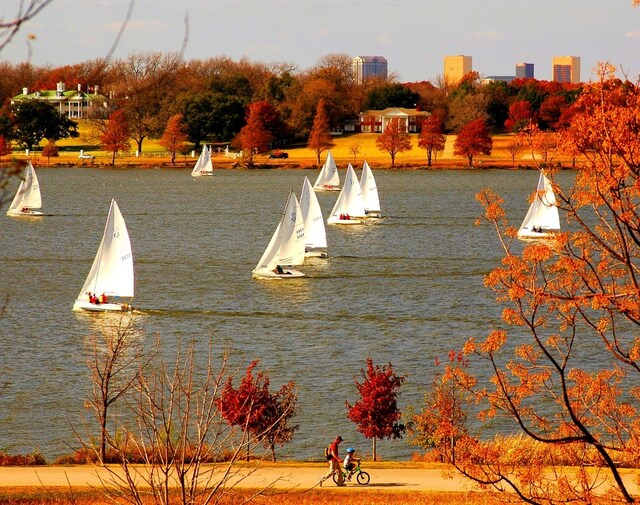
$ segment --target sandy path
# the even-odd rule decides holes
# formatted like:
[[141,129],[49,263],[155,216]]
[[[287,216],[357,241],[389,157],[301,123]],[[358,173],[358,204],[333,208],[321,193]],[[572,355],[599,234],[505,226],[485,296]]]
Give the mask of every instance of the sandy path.
[[[349,482],[345,488],[337,488],[331,479],[324,482],[323,489],[345,490],[356,489],[424,491],[468,491],[472,486],[459,475],[450,480],[443,477],[442,470],[438,468],[432,469],[373,468],[367,470],[372,478],[368,487]],[[44,467],[0,467],[0,487],[72,487],[76,488],[100,486],[100,478],[108,479],[108,472],[102,468],[87,466],[46,466]],[[283,466],[265,465],[249,475],[247,470],[241,470],[243,478],[236,484],[240,487],[253,488],[266,487],[270,485],[280,489],[307,489],[315,486],[319,477],[325,472],[325,467],[304,465],[299,466],[287,465]]]

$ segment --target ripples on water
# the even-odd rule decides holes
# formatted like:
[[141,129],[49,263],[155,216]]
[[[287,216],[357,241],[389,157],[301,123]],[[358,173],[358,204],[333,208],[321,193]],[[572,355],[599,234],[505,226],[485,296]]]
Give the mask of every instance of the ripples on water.
[[[115,197],[125,218],[132,241],[136,275],[135,305],[144,313],[137,320],[149,336],[160,335],[165,354],[170,356],[178,342],[196,339],[198,350],[204,355],[211,339],[218,351],[232,343],[235,362],[243,367],[257,357],[276,387],[289,380],[297,381],[303,410],[295,421],[301,426],[292,443],[277,452],[283,456],[318,459],[325,444],[340,432],[348,443],[368,452],[370,445],[347,419],[344,402],[357,400],[353,379],[370,355],[379,366],[391,361],[398,373],[408,375],[399,405],[419,405],[432,376],[434,359],[461,345],[470,336],[483,336],[500,317],[491,293],[482,286],[482,277],[500,261],[499,243],[489,228],[473,226],[480,209],[473,196],[482,188],[491,186],[505,198],[508,217],[519,225],[537,181],[537,173],[524,171],[375,171],[384,218],[365,226],[327,226],[330,259],[314,259],[300,268],[308,278],[285,282],[254,281],[250,275],[276,227],[290,188],[299,195],[305,174],[313,182],[318,172],[301,170],[218,171],[212,178],[193,179],[186,170],[38,169],[46,217],[31,221],[0,216],[0,294],[10,296],[8,310],[0,323],[0,446],[14,452],[42,451],[49,459],[66,452],[73,441],[70,425],[78,428],[90,385],[85,364],[85,337],[95,329],[96,316],[72,313],[71,306],[89,270],[102,233],[111,197]],[[406,458],[414,450],[404,440],[380,443],[382,458]],[[325,219],[339,193],[318,193]]]

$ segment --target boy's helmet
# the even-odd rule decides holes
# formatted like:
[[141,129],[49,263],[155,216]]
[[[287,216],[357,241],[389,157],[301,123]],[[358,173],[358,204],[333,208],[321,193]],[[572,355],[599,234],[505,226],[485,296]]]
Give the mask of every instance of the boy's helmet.
[[355,449],[353,448],[348,448],[347,451],[349,453],[354,453],[355,451]]

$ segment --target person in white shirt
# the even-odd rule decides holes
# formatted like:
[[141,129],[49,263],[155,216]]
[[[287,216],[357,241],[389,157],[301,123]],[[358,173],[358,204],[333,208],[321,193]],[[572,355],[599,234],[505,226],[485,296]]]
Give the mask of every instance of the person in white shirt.
[[343,466],[348,473],[346,479],[348,481],[350,481],[353,474],[353,472],[357,465],[359,465],[361,460],[355,457],[355,449],[351,447],[347,449],[347,455],[344,459]]

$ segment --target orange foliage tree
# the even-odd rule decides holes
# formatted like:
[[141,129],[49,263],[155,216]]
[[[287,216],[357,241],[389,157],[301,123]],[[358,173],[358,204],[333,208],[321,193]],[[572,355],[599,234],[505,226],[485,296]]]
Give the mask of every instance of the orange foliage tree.
[[175,164],[176,153],[183,151],[187,140],[186,125],[184,124],[182,114],[175,114],[169,119],[167,126],[159,142],[170,154],[172,166]]
[[5,156],[11,154],[13,149],[12,143],[7,140],[3,135],[0,135],[0,161],[3,156]]
[[334,143],[329,131],[330,129],[329,119],[327,114],[324,100],[320,99],[318,102],[312,128],[309,137],[307,146],[316,154],[317,160],[317,164],[320,165],[320,158],[323,151],[332,147]]
[[55,142],[51,140],[49,140],[47,144],[44,147],[42,151],[42,155],[46,157],[47,157],[47,163],[49,166],[50,162],[50,158],[53,157],[58,157],[59,155],[59,149]]
[[376,140],[376,144],[379,150],[388,152],[391,157],[391,166],[395,167],[395,158],[398,153],[410,150],[412,149],[410,135],[406,131],[397,118],[393,118],[387,125],[384,131]]
[[423,122],[421,131],[418,136],[418,146],[427,150],[427,156],[428,166],[432,166],[432,156],[439,151],[444,151],[446,139],[443,130],[443,123],[441,118],[436,115],[432,115]]
[[100,138],[103,148],[112,153],[111,165],[115,165],[115,157],[118,152],[130,148],[130,144],[129,140],[130,136],[129,127],[126,117],[123,111],[117,110],[111,114],[110,118],[105,126]]
[[234,140],[232,145],[239,146],[243,151],[244,158],[247,158],[249,166],[253,163],[253,155],[266,150],[273,137],[270,131],[265,126],[262,112],[265,102],[256,102],[249,105],[247,116],[247,123],[240,131]]
[[486,123],[483,119],[476,119],[462,127],[454,143],[454,155],[459,156],[466,156],[468,160],[468,166],[472,168],[473,162],[473,157],[478,154],[490,155],[492,151],[492,140],[489,129]]
[[483,388],[468,388],[483,405],[480,419],[500,421],[517,429],[525,440],[535,443],[536,450],[518,451],[518,460],[498,448],[496,439],[489,441],[468,437],[457,448],[456,466],[465,474],[493,490],[513,492],[529,503],[594,503],[606,498],[610,502],[635,502],[627,481],[623,480],[620,467],[637,466],[640,455],[640,391],[638,379],[640,371],[640,151],[640,86],[614,78],[615,69],[603,63],[599,68],[600,80],[585,86],[574,107],[565,147],[570,153],[579,152],[584,160],[571,187],[561,189],[550,172],[561,213],[567,216],[568,228],[549,241],[529,243],[523,247],[513,241],[517,231],[506,223],[501,198],[489,189],[477,195],[484,208],[483,219],[495,227],[505,253],[501,265],[488,275],[485,282],[496,294],[503,308],[504,327],[492,330],[485,339],[471,339],[465,346],[465,353],[479,357],[493,373]]

